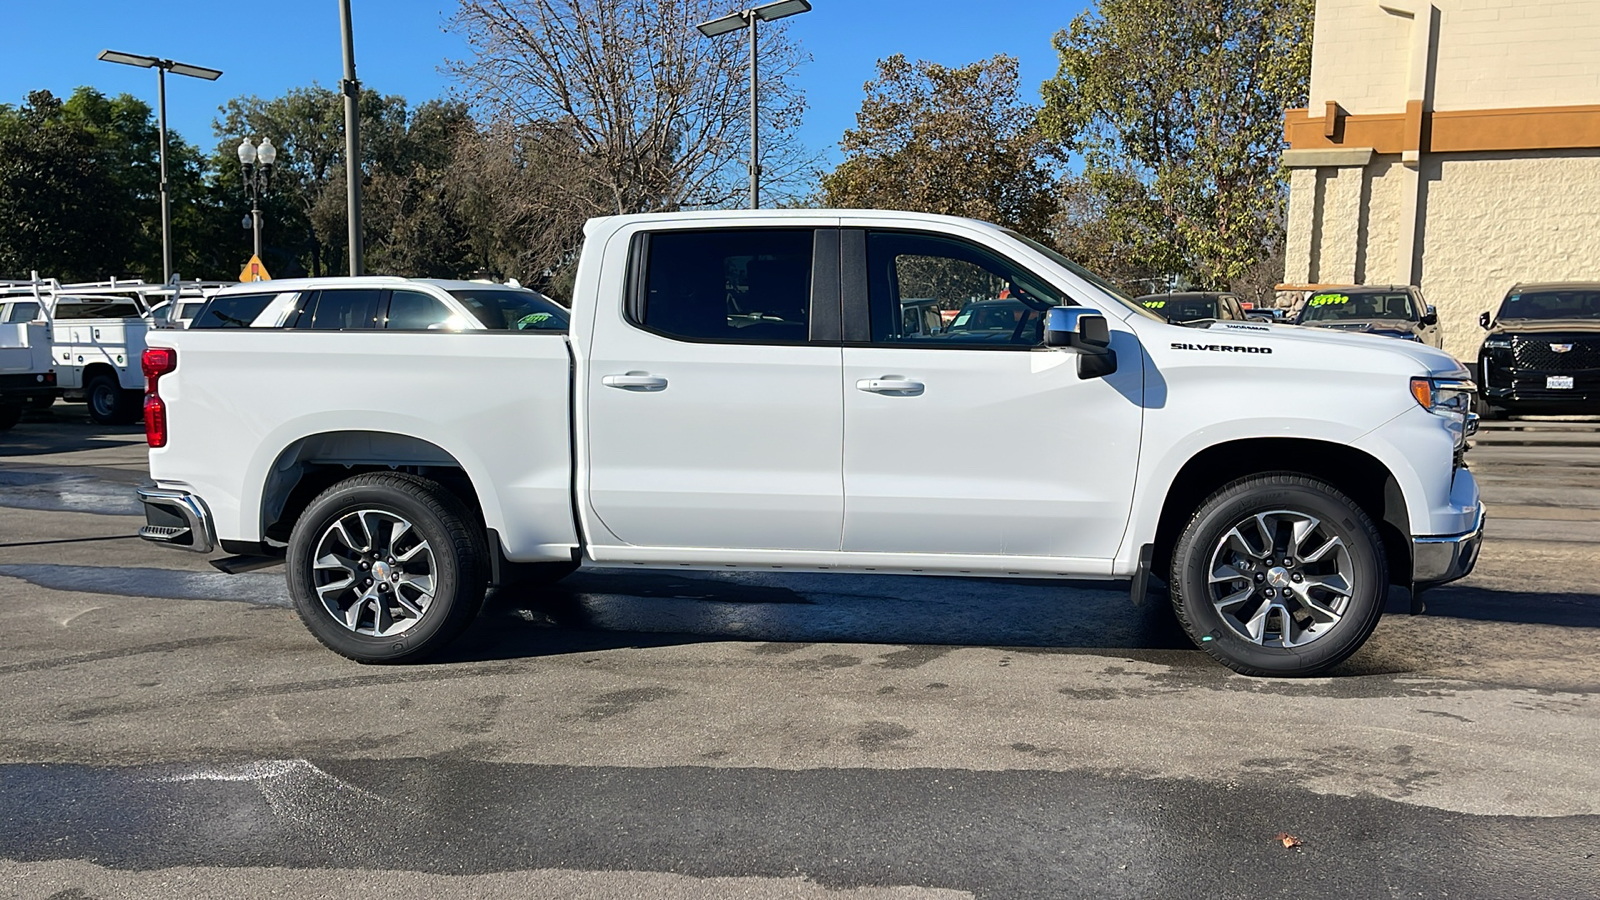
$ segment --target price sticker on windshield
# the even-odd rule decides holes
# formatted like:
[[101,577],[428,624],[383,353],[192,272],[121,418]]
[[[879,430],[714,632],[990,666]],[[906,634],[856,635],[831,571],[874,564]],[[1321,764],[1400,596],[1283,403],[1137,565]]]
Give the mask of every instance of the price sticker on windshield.
[[1312,307],[1316,307],[1349,304],[1350,300],[1349,295],[1337,294],[1320,294],[1314,296],[1309,300],[1308,305]]

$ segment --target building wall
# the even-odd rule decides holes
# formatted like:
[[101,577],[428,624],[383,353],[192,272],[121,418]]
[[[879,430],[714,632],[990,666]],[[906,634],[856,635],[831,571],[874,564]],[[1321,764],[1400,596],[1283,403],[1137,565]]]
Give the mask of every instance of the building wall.
[[1600,0],[1317,0],[1309,108],[1286,113],[1290,190],[1285,281],[1293,283],[1416,283],[1439,309],[1446,336],[1446,349],[1467,362],[1475,358],[1482,334],[1475,320],[1519,280],[1600,279]]

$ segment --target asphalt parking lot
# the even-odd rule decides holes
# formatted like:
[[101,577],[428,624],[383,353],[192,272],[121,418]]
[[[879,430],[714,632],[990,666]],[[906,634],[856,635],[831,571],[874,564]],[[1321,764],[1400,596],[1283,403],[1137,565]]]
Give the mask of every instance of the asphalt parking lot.
[[905,577],[581,572],[551,592],[497,596],[451,656],[424,666],[365,668],[323,651],[289,609],[280,569],[224,577],[196,556],[140,543],[133,487],[146,478],[141,433],[90,426],[81,407],[60,404],[0,437],[0,895],[27,898],[338,896],[678,898],[1367,897],[1598,897],[1600,882],[1600,422],[1491,422],[1469,455],[1492,513],[1478,573],[1427,595],[1428,614],[1412,618],[1398,593],[1370,643],[1331,677],[1281,682],[1236,676],[1192,649],[1157,612],[1095,585]]

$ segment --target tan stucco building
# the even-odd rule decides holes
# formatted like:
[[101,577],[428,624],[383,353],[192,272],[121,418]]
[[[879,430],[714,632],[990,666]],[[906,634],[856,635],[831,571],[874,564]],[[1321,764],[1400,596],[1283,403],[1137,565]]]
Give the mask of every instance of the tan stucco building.
[[1600,280],[1600,0],[1317,0],[1309,109],[1287,111],[1285,124],[1290,191],[1285,282],[1418,284],[1440,313],[1448,350],[1470,363],[1483,335],[1475,320],[1518,281]]

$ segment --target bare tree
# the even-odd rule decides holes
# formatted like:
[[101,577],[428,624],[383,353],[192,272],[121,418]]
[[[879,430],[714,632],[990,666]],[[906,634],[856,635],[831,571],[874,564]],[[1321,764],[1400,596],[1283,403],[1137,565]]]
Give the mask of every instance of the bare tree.
[[[725,206],[742,194],[749,134],[746,43],[733,36],[707,40],[693,26],[728,9],[724,0],[463,0],[452,24],[472,48],[473,56],[450,64],[474,106],[498,124],[494,130],[515,142],[531,135],[564,135],[579,156],[574,165],[561,167],[562,176],[581,178],[583,185],[566,184],[564,189],[592,204],[591,215],[673,209],[688,205]],[[781,192],[785,184],[804,177],[810,162],[794,137],[806,104],[793,76],[806,57],[789,38],[783,22],[763,27],[758,50],[764,182]]]

